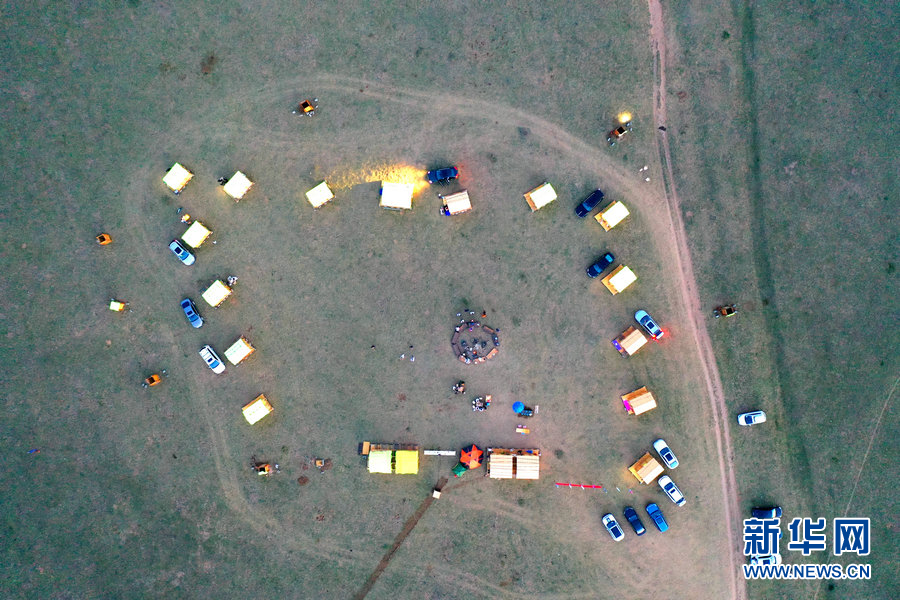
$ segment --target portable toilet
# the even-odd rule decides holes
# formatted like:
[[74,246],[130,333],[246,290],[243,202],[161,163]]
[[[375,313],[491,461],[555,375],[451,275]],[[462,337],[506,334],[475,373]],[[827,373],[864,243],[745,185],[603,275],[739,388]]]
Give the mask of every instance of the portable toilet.
[[242,172],[238,171],[224,184],[224,191],[237,201],[243,198],[253,184]]
[[636,462],[628,469],[642,484],[651,484],[659,475],[663,473],[663,468],[658,461],[647,452]]
[[632,326],[625,330],[619,337],[612,341],[612,345],[624,356],[630,356],[634,354],[647,343],[647,338],[643,333]]
[[225,356],[232,365],[237,365],[253,353],[255,349],[246,338],[242,336],[230,347],[225,352]]
[[164,184],[171,189],[176,194],[180,193],[193,176],[193,174],[181,165],[179,163],[175,163],[166,173],[163,179]]
[[399,183],[382,181],[380,207],[393,210],[408,210],[412,208],[412,198],[415,186],[411,183]]
[[602,279],[602,282],[613,295],[618,294],[632,284],[637,278],[631,269],[624,265],[619,265],[608,275]]
[[218,307],[232,292],[231,288],[226,285],[220,280],[216,280],[207,290],[202,293],[203,298],[211,307]]
[[199,248],[211,234],[211,231],[198,221],[194,221],[182,236],[182,240],[187,244],[193,248]]
[[333,199],[334,195],[325,181],[322,182],[305,193],[306,196],[313,208],[318,208]]
[[552,202],[558,197],[550,182],[545,182],[523,195],[527,203],[531,208],[532,212],[536,211]]
[[611,230],[614,227],[630,214],[628,210],[623,203],[619,201],[615,201],[602,210],[595,216],[595,220],[607,231]]
[[463,190],[446,196],[440,196],[443,202],[442,211],[444,215],[449,216],[461,214],[470,211],[472,207],[467,190]]
[[657,407],[657,403],[651,392],[644,386],[628,394],[621,396],[625,410],[628,414],[637,415],[647,412]]
[[243,415],[249,424],[254,424],[273,411],[273,408],[264,394],[260,394],[259,396],[242,408]]

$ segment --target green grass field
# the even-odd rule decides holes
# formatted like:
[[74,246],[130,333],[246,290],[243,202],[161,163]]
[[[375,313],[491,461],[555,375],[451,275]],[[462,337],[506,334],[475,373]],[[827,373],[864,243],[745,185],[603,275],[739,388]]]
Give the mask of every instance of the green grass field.
[[[540,482],[497,482],[469,473],[428,510],[367,598],[651,598],[662,581],[674,596],[721,598],[730,590],[722,496],[712,420],[696,350],[683,329],[677,274],[661,220],[646,7],[629,3],[489,7],[476,11],[436,3],[362,7],[347,3],[168,4],[135,1],[87,6],[49,3],[4,9],[3,166],[17,181],[2,208],[2,391],[7,415],[0,442],[12,461],[1,477],[6,507],[0,590],[7,598],[246,597],[353,598],[408,519],[455,461],[428,457],[415,477],[370,476],[355,449],[361,440],[411,442],[438,449],[477,444],[542,448]],[[772,427],[733,432],[742,505],[780,501],[791,516],[856,516],[873,517],[873,581],[819,590],[820,597],[887,597],[895,586],[894,501],[880,502],[876,467],[894,472],[896,420],[886,411],[853,499],[847,496],[896,373],[896,337],[869,330],[871,311],[895,304],[896,227],[890,221],[892,137],[871,136],[849,165],[836,136],[809,160],[807,134],[776,138],[784,129],[760,114],[793,80],[743,79],[781,57],[759,38],[755,58],[733,82],[693,81],[686,68],[721,60],[740,69],[746,35],[715,46],[699,33],[701,8],[689,5],[668,16],[687,51],[670,80],[693,91],[673,116],[692,128],[671,138],[700,291],[711,304],[735,298],[744,308],[738,319],[711,327],[731,408],[765,403]],[[458,163],[476,209],[461,218],[440,217],[433,189],[422,190],[409,214],[381,210],[367,170],[396,164],[424,168]],[[487,322],[501,328],[502,352],[493,363],[469,368],[454,359],[449,343],[458,310],[488,310]],[[683,463],[673,475],[689,502],[676,509],[655,486],[641,487],[625,469],[663,435]],[[601,526],[602,514],[658,501],[673,529],[614,544]],[[672,333],[665,342],[623,361],[608,343],[645,307]],[[573,205],[597,186],[628,204],[633,216],[612,233],[572,216]],[[179,206],[215,231],[191,268],[180,265],[164,246],[181,232]],[[633,288],[614,298],[582,269],[609,249],[640,276]],[[218,377],[205,368],[195,352],[207,342],[221,352],[242,333],[258,348],[254,357]],[[831,185],[843,176],[860,207],[852,246],[831,213],[848,199]],[[618,396],[646,384],[660,399],[660,409],[639,418],[625,416]],[[239,168],[257,183],[244,202],[228,200],[214,181]],[[214,311],[198,295],[213,278],[238,275],[234,296]],[[636,114],[633,138],[607,151],[604,132],[623,108]],[[545,179],[554,183],[560,200],[533,215],[520,195]],[[324,177],[343,182],[334,202],[314,212],[302,194]],[[474,393],[493,393],[495,405],[478,415],[449,390],[462,377]],[[197,174],[180,197],[165,191],[160,178],[178,160]],[[264,391],[276,412],[251,428],[239,407]],[[527,438],[515,434],[514,399],[542,407]],[[751,597],[813,596],[814,586],[750,585]],[[185,295],[196,299],[207,325],[193,331],[177,307]],[[318,97],[322,108],[313,120],[292,116],[289,108],[303,97]],[[247,466],[252,455],[281,464],[279,475],[260,479]],[[735,126],[721,132],[712,103],[734,104]],[[608,491],[554,490],[553,481],[601,482]],[[717,166],[708,141],[749,151],[721,154],[736,172]],[[170,375],[159,388],[141,389],[141,378],[164,367]],[[335,467],[322,475],[307,466],[310,457],[331,457]],[[802,191],[801,209],[778,219],[776,209]],[[132,311],[117,315],[104,307],[111,296],[130,301]],[[859,98],[842,95],[833,100],[853,113]],[[111,247],[92,244],[100,230],[113,234]],[[865,255],[865,269],[848,277],[845,268]],[[636,172],[650,163],[651,184]],[[412,344],[417,361],[399,360]],[[880,84],[890,100],[897,84]]]

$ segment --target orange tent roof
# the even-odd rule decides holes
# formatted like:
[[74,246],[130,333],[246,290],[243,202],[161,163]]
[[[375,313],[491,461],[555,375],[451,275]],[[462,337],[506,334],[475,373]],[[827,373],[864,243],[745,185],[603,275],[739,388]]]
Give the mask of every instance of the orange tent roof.
[[461,450],[460,463],[467,466],[470,469],[474,469],[480,467],[483,451],[474,444]]

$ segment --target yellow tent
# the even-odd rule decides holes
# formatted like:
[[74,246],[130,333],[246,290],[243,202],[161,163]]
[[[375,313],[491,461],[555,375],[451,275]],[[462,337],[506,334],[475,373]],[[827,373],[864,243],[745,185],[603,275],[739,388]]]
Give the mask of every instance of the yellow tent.
[[109,306],[110,310],[118,312],[124,311],[125,307],[126,307],[126,303],[122,302],[112,299]]
[[274,410],[264,394],[260,394],[258,397],[243,407],[242,411],[245,418],[250,425],[254,424]]
[[657,403],[651,392],[644,386],[628,394],[621,396],[625,408],[628,414],[639,415],[657,407]]
[[306,192],[306,196],[311,205],[315,208],[320,207],[334,198],[334,195],[328,186],[326,181],[323,181],[313,188]]
[[407,210],[412,208],[412,198],[415,186],[412,184],[388,182],[384,181],[382,183],[380,206],[384,208],[399,210],[405,209]]
[[182,240],[193,248],[199,248],[211,234],[211,231],[198,221],[194,221],[193,223],[182,236]]
[[528,192],[523,196],[533,212],[538,210],[543,207],[552,202],[557,198],[557,194],[549,182],[544,183]]
[[623,203],[619,201],[615,201],[597,214],[594,219],[607,231],[611,230],[614,227],[630,214],[628,210]]
[[216,307],[220,305],[232,292],[231,288],[226,285],[220,280],[216,280],[202,295],[203,299],[211,306]]
[[167,172],[164,177],[163,181],[170,189],[176,193],[178,193],[183,189],[193,176],[193,174],[181,165],[179,163],[175,163]]
[[392,450],[371,450],[368,455],[368,471],[371,473],[384,473],[388,474],[392,473]]
[[634,282],[637,278],[631,269],[624,265],[619,265],[608,275],[602,279],[602,283],[607,287],[614,296],[625,289]]
[[625,330],[619,337],[612,341],[613,346],[622,354],[626,356],[630,356],[634,354],[647,343],[647,338],[643,333],[632,326]]
[[462,191],[442,197],[445,211],[450,215],[456,215],[470,211],[472,207],[467,190],[462,190]]
[[419,458],[419,452],[416,450],[397,450],[395,453],[395,467],[394,472],[397,474],[418,474]]
[[225,352],[226,359],[234,365],[237,365],[254,352],[255,352],[255,348],[242,336],[230,347]]
[[648,484],[652,483],[659,475],[663,473],[663,468],[657,460],[648,452],[628,469],[641,483]]
[[226,182],[224,189],[225,192],[237,201],[241,199],[249,190],[253,184],[242,172],[238,171]]

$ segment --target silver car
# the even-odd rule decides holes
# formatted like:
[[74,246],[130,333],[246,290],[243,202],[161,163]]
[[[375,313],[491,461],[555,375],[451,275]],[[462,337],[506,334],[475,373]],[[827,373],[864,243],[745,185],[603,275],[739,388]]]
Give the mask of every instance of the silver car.
[[663,475],[658,480],[659,485],[670,499],[674,503],[678,506],[684,506],[686,499],[681,491],[668,475]]
[[219,374],[223,373],[225,370],[225,365],[210,345],[205,345],[199,352],[200,356],[203,358],[207,365],[214,373]]

